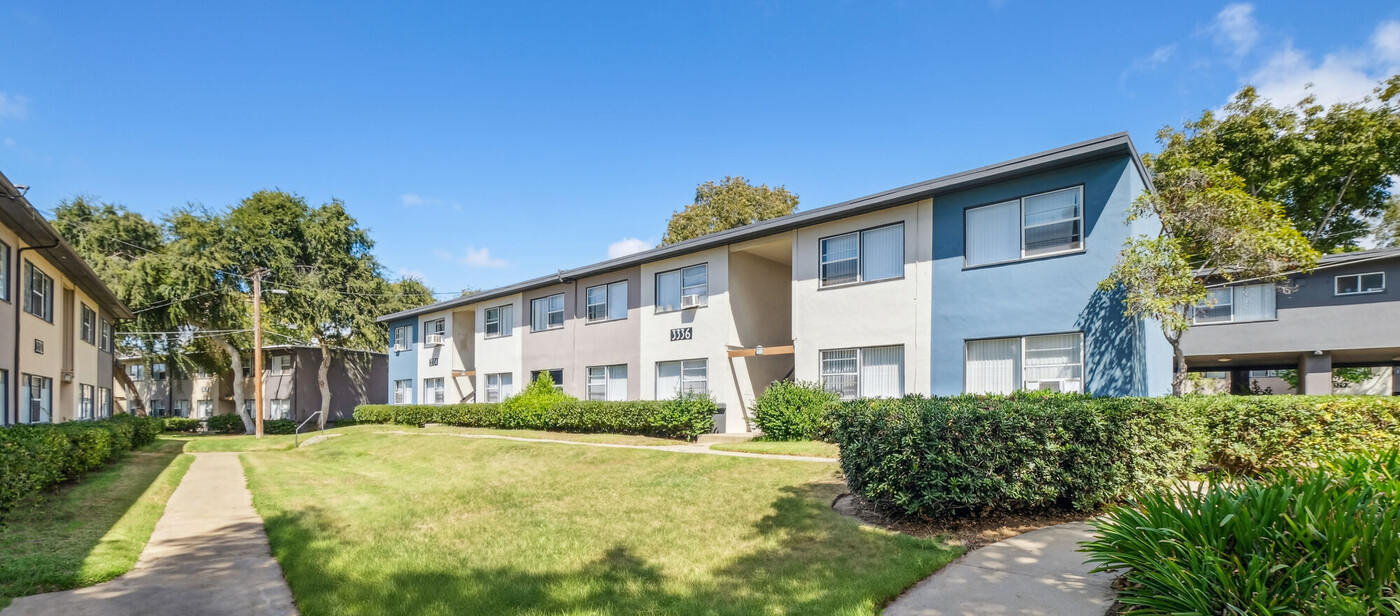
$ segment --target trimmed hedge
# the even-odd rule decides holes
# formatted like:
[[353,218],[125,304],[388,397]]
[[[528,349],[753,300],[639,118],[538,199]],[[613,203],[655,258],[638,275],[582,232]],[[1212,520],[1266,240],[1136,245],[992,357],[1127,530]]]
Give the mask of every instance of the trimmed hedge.
[[781,441],[804,440],[830,440],[830,426],[827,418],[830,412],[840,401],[839,395],[826,390],[820,383],[778,381],[769,385],[754,403],[754,423],[763,433],[762,440]]
[[199,431],[203,423],[200,419],[179,417],[170,417],[164,419],[164,430],[170,432],[182,432],[191,433]]
[[247,431],[241,416],[237,413],[229,413],[210,417],[207,421],[207,425],[210,432],[222,434],[228,434],[243,433]]
[[160,419],[119,414],[108,420],[55,424],[20,425],[0,429],[0,516],[16,507],[20,502],[45,489],[109,462],[129,450],[153,442],[164,425]]
[[295,432],[297,425],[295,421],[288,419],[278,419],[274,420],[264,420],[263,425],[263,433],[273,435],[292,434]]
[[1209,461],[1232,473],[1255,474],[1271,469],[1308,464],[1335,455],[1400,447],[1400,398],[1355,396],[1203,396],[1147,398],[1095,398],[1087,395],[1019,393],[1003,396],[908,397],[901,399],[861,400],[840,404],[830,418],[849,486],[869,502],[892,513],[911,516],[959,515],[987,510],[1091,509],[1142,489],[1167,484]]
[[692,440],[699,435],[712,431],[716,406],[709,397],[692,395],[664,401],[583,401],[570,398],[562,398],[543,408],[532,405],[511,405],[507,403],[486,403],[443,405],[361,405],[354,410],[355,423],[392,423],[408,425],[435,423],[468,427],[548,430],[570,432],[635,434]]

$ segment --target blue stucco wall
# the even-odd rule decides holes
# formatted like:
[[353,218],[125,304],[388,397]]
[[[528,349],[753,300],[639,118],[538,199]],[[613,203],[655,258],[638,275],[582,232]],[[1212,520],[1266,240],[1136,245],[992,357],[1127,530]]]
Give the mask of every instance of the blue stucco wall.
[[[1085,388],[1097,395],[1156,395],[1170,392],[1170,351],[1163,355],[1153,338],[1162,338],[1154,324],[1124,317],[1120,293],[1097,291],[1097,285],[1109,273],[1130,233],[1144,232],[1125,223],[1127,208],[1145,187],[1129,157],[1123,156],[1096,160],[934,198],[934,237],[931,381],[933,395],[960,394],[964,388],[964,345],[966,340],[1083,331],[1085,340]],[[1079,253],[964,269],[964,209],[1081,184],[1084,188],[1085,222],[1085,250]]]
[[[416,318],[409,318],[389,323],[388,374],[388,402],[393,403],[394,390],[393,383],[397,380],[408,380],[414,384],[414,394],[413,399],[406,402],[412,403],[417,401],[417,389],[418,343],[418,323]],[[410,350],[397,352],[393,350],[397,341],[394,333],[396,328],[405,325],[410,326],[412,337],[410,341]]]

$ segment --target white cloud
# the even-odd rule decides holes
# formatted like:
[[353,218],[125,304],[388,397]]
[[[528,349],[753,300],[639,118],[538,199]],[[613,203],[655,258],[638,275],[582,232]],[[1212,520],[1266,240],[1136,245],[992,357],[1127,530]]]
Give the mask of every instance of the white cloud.
[[1134,59],[1130,65],[1120,76],[1120,86],[1132,73],[1153,71],[1167,63],[1175,54],[1177,50],[1177,44],[1174,43],[1157,47],[1150,55]]
[[1228,5],[1217,14],[1209,29],[1218,43],[1230,47],[1235,57],[1242,57],[1254,48],[1261,36],[1253,14],[1254,6],[1248,3],[1236,3]]
[[1379,81],[1400,71],[1400,22],[1387,21],[1378,24],[1366,47],[1356,50],[1336,50],[1325,54],[1316,62],[1309,53],[1295,48],[1291,40],[1285,40],[1280,48],[1269,55],[1259,67],[1245,77],[1245,82],[1255,85],[1261,95],[1279,105],[1293,104],[1306,95],[1311,94],[1322,104],[1331,104],[1343,101],[1355,101],[1371,94]]
[[629,237],[610,244],[607,249],[607,258],[612,259],[644,251],[653,247],[652,243],[636,238]]
[[417,193],[405,193],[400,196],[401,204],[405,207],[430,206],[445,206],[450,208],[454,211],[461,211],[462,207],[459,202],[451,201],[445,201],[441,199],[425,197]]
[[0,91],[0,119],[7,118],[11,118],[19,120],[24,119],[28,113],[28,98],[23,96],[15,95],[9,95]]
[[1400,62],[1400,21],[1392,21],[1381,22],[1376,29],[1371,39],[1371,45],[1381,60],[1389,62]]
[[457,255],[445,250],[437,249],[433,250],[433,254],[439,259],[470,267],[485,268],[499,268],[508,266],[508,262],[504,259],[491,256],[489,248],[478,248],[471,246],[467,246],[463,255]]

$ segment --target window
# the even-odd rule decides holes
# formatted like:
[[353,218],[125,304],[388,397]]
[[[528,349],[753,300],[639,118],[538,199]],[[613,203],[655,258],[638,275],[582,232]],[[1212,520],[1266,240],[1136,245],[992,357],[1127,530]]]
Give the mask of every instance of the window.
[[1083,392],[1083,333],[1060,334],[971,341],[966,342],[965,389],[968,393],[1009,393],[1019,389],[1076,392]]
[[10,246],[6,243],[0,241],[0,300],[9,301],[10,299],[9,281],[10,263]]
[[242,363],[241,364],[241,372],[243,378],[248,378],[251,376],[252,368],[252,361],[247,361]]
[[255,401],[251,399],[245,399],[243,403],[243,413],[249,417],[254,417],[255,411]]
[[410,324],[409,325],[396,326],[393,331],[393,338],[392,347],[395,352],[402,352],[411,350],[413,342],[413,328]]
[[531,329],[536,332],[552,329],[562,328],[564,324],[564,294],[560,293],[546,297],[532,300],[531,305],[532,312]]
[[1334,277],[1335,295],[1345,295],[1375,293],[1383,292],[1385,288],[1385,272],[1376,272],[1363,274],[1341,275]]
[[537,381],[542,373],[548,373],[552,382],[557,390],[562,390],[564,382],[564,374],[562,369],[551,369],[547,370],[535,370],[531,372],[531,382]]
[[622,319],[627,318],[628,310],[628,284],[626,280],[612,283],[590,287],[586,291],[586,321],[591,322]]
[[899,397],[903,395],[903,346],[891,346],[827,350],[821,351],[821,377],[824,388],[839,395],[844,399],[853,399],[863,397]]
[[132,364],[127,366],[127,371],[130,378],[134,381],[144,380],[145,368],[143,364]]
[[684,296],[696,296],[696,306],[707,305],[708,291],[707,263],[698,265],[656,274],[655,305],[659,311],[671,311],[681,309]]
[[174,400],[173,416],[180,417],[187,417],[189,414],[189,400]]
[[821,287],[850,283],[897,278],[903,276],[904,254],[904,232],[902,223],[820,239],[820,265]]
[[445,319],[439,318],[434,320],[424,321],[423,326],[424,340],[425,344],[429,341],[429,336],[436,335],[442,338],[445,331]]
[[599,366],[591,366],[587,368],[587,381],[586,386],[587,400],[600,400],[619,401],[626,400],[627,390],[627,364]]
[[662,400],[676,397],[680,392],[693,393],[708,393],[707,360],[703,359],[663,362],[657,362],[656,399]]
[[8,406],[10,398],[8,389],[9,385],[8,370],[0,369],[0,417],[6,418],[10,417]]
[[424,378],[424,396],[423,403],[428,404],[443,404],[445,400],[444,378]]
[[150,406],[151,414],[158,417],[161,417],[165,415],[165,401],[157,399],[150,401]]
[[210,418],[213,414],[213,400],[203,399],[205,400],[198,400],[196,404],[197,406],[197,417],[202,418]]
[[290,374],[292,370],[292,355],[274,355],[269,358],[269,370],[271,375],[277,376]]
[[1083,214],[1082,199],[1083,187],[1073,187],[965,210],[965,266],[973,266],[1012,261],[1080,250],[1083,248],[1082,227]]
[[412,380],[394,380],[394,395],[393,404],[413,404],[413,384]]
[[156,363],[152,365],[151,370],[153,378],[158,381],[166,379],[166,367],[164,363]]
[[90,344],[96,344],[97,338],[97,316],[95,311],[94,311],[84,303],[81,303],[81,339]]
[[113,331],[111,323],[105,319],[100,320],[100,332],[99,349],[107,352],[113,352],[114,348]]
[[513,329],[512,304],[485,309],[485,337],[490,338],[510,336]]
[[273,399],[269,401],[270,403],[265,410],[265,415],[264,419],[292,419],[290,399],[286,398],[279,399]]
[[49,322],[53,322],[53,302],[54,280],[30,262],[26,261],[26,272],[25,277],[28,290],[24,300],[24,310]]
[[98,387],[97,390],[98,413],[100,418],[111,418],[113,409],[113,393],[110,388],[102,387]]
[[86,384],[79,384],[80,394],[78,420],[89,420],[94,419],[95,405],[95,390],[94,386]]
[[513,388],[512,383],[513,377],[512,373],[486,374],[486,391],[485,402],[491,403],[500,402],[510,397],[513,393]]
[[1251,370],[1247,373],[1250,378],[1280,378],[1284,373],[1291,372],[1288,370],[1269,369],[1267,370]]
[[1272,283],[1259,284],[1212,288],[1208,290],[1207,297],[1193,308],[1193,323],[1200,324],[1244,322],[1277,319],[1276,306],[1276,289]]

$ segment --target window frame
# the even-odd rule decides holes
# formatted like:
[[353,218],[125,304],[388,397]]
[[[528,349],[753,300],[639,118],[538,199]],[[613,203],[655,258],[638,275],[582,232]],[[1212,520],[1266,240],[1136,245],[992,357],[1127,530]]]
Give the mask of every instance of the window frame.
[[79,407],[78,420],[83,421],[89,421],[95,419],[96,407],[96,395],[95,386],[88,384],[79,384]]
[[[1087,252],[1087,230],[1085,226],[1086,211],[1085,190],[1085,182],[1049,190],[980,204],[963,208],[963,270],[1036,260],[1072,254]],[[1025,236],[1027,229],[1025,220],[1026,214],[1025,200],[1027,199],[1073,189],[1079,190],[1079,210],[1078,214],[1079,232],[1078,247],[1027,256]],[[974,264],[968,263],[967,252],[967,240],[969,233],[967,212],[974,210],[1004,205],[1013,201],[1017,203],[1019,227],[1018,234],[1019,254],[1018,258]],[[1038,226],[1058,223],[1044,223]]]
[[445,317],[439,317],[422,321],[422,333],[425,346],[429,335],[435,333],[443,336],[445,345],[446,336]]
[[[1358,295],[1366,295],[1371,294],[1384,293],[1386,289],[1386,276],[1384,271],[1378,271],[1374,272],[1369,272],[1350,274],[1342,274],[1334,276],[1334,282],[1333,289],[1335,297],[1344,297]],[[1379,275],[1381,278],[1380,288],[1373,290],[1363,290],[1362,281],[1362,277]],[[1349,292],[1340,292],[1340,281],[1344,278],[1355,278],[1357,291]]]
[[[21,415],[21,423],[37,424],[48,423],[53,423],[53,398],[54,394],[53,379],[46,376],[21,372],[21,386],[27,389],[29,394],[28,398],[20,398],[27,411],[28,422],[22,420],[27,416]],[[43,396],[44,392],[48,392],[48,402],[45,406]]]
[[[534,383],[538,378],[541,373],[549,373],[556,389],[561,392],[564,388],[563,380],[564,376],[564,368],[558,368],[556,369],[539,369],[530,371],[530,384]],[[557,380],[554,373],[558,373]]]
[[95,346],[97,341],[97,313],[84,302],[79,301],[80,311],[80,338],[85,342]]
[[[55,280],[30,260],[26,259],[24,273],[26,298],[24,302],[23,311],[50,323],[54,323],[54,302]],[[34,311],[35,294],[34,283],[36,277],[44,283],[40,298],[42,314]]]
[[214,405],[212,399],[199,399],[195,401],[195,407],[194,411],[198,418],[208,418],[213,416]]
[[[484,390],[484,402],[491,403],[499,403],[504,401],[514,394],[514,381],[512,372],[504,372],[500,373],[490,373],[485,375],[486,381]],[[501,377],[510,375],[511,385],[511,390],[508,395],[504,390],[504,381]],[[492,382],[493,377],[496,382],[493,386]],[[495,400],[492,400],[493,394],[493,388]]]
[[[393,328],[393,341],[392,350],[397,353],[410,351],[414,343],[413,338],[413,331],[414,327],[411,323],[404,325],[398,325]],[[406,330],[408,336],[405,336],[401,330]],[[404,341],[407,337],[407,342]]]
[[[592,401],[604,401],[615,400],[611,397],[611,385],[614,381],[612,373],[614,368],[621,367],[627,372],[626,378],[630,379],[630,370],[625,362],[624,364],[612,364],[587,366],[585,370],[585,378],[584,399]],[[593,397],[594,377],[593,370],[601,370],[602,386],[601,398]],[[623,401],[627,400],[626,384],[617,400]]]
[[395,379],[393,383],[392,404],[397,405],[402,405],[413,404],[413,379]]
[[[269,364],[267,368],[269,376],[284,376],[292,374],[294,370],[294,362],[291,354],[275,354],[269,356]],[[286,366],[281,366],[283,358],[285,361]]]
[[[614,286],[620,285],[630,293],[630,289],[626,288],[629,282],[626,278],[618,281],[603,283],[585,288],[585,306],[584,315],[586,324],[625,320],[628,318],[628,307],[624,307],[622,317],[612,317],[612,290]],[[603,317],[594,319],[591,312],[593,306],[598,305],[593,303],[589,297],[590,292],[596,289],[603,289],[603,300],[602,305]]]
[[[906,245],[907,233],[904,229],[904,220],[884,224],[818,238],[817,247],[817,276],[819,289],[836,288],[862,284],[905,279],[904,267],[907,263],[907,256]],[[894,227],[900,227],[900,273],[896,276],[866,280],[864,276],[865,247],[864,238],[866,233],[876,231],[883,230]],[[852,281],[828,284],[823,276],[823,250],[825,243],[829,240],[845,237],[852,235],[856,235],[856,256],[852,259],[843,259],[839,261],[854,260],[856,279]]]
[[[819,368],[818,381],[824,390],[830,391],[826,386],[826,353],[855,351],[855,371],[848,376],[854,376],[856,384],[856,394],[854,398],[840,397],[844,400],[850,400],[865,398],[864,385],[861,376],[862,372],[865,367],[865,356],[867,351],[877,349],[900,348],[901,369],[900,380],[900,396],[904,395],[906,389],[904,371],[908,368],[905,364],[905,344],[885,344],[859,347],[844,347],[819,350]],[[846,373],[832,373],[833,376],[844,376]]]
[[[654,276],[653,296],[655,309],[655,313],[670,313],[692,308],[683,308],[679,305],[687,294],[685,289],[690,288],[703,287],[703,292],[698,294],[701,298],[700,304],[693,308],[700,308],[707,307],[709,294],[708,287],[708,262],[703,262],[656,272]],[[667,308],[661,305],[660,286],[661,276],[674,273],[678,276],[679,293],[678,305],[673,308]],[[685,271],[702,267],[705,272],[705,281],[703,285],[697,285],[685,286]]]
[[104,318],[99,318],[99,342],[98,346],[100,350],[110,353],[114,351],[114,331],[111,322]]
[[[1223,305],[1228,305],[1230,309],[1228,320],[1202,322],[1197,320],[1196,310],[1203,307],[1199,302],[1191,306],[1191,327],[1202,326],[1222,325],[1238,323],[1253,323],[1274,321],[1278,320],[1277,311],[1277,300],[1278,286],[1273,283],[1253,283],[1236,285],[1211,287],[1207,289],[1208,292],[1219,289],[1229,289],[1229,303],[1218,303],[1208,308],[1217,308]],[[1241,320],[1237,318],[1236,306],[1238,305],[1236,294],[1238,289],[1256,286],[1266,286],[1270,287],[1275,296],[1274,312],[1272,318]],[[1206,299],[1210,299],[1208,294]]]
[[[430,377],[423,379],[424,404],[445,404],[445,379],[442,377]],[[436,387],[429,386],[431,382],[435,382]],[[432,399],[428,399],[432,391]]]
[[97,404],[99,416],[104,419],[112,417],[113,405],[114,405],[112,388],[97,386]]
[[[973,343],[978,342],[1016,339],[1018,343],[1018,370],[1016,375],[1017,385],[1012,391],[1024,391],[1026,363],[1026,339],[1044,337],[1066,335],[1079,335],[1079,363],[1080,369],[1079,392],[1059,392],[1063,393],[1085,393],[1088,373],[1087,368],[1087,346],[1084,332],[1080,330],[1066,331],[1015,336],[1002,336],[968,339],[964,340],[964,356],[962,364],[964,380],[963,389],[964,394],[970,394],[970,376],[968,347]],[[983,392],[979,392],[972,395],[978,395]]]
[[[566,301],[564,292],[560,292],[541,297],[532,299],[530,303],[531,321],[531,333],[535,333],[556,330],[564,328],[566,319],[565,309]],[[545,305],[545,328],[537,328],[535,321],[537,302],[552,302],[556,297],[559,301],[558,311],[548,304]],[[557,312],[559,316],[559,325],[553,325],[553,315]]]
[[[264,414],[264,419],[269,420],[292,419],[291,398],[274,398],[268,400],[269,404],[265,407]],[[279,415],[277,410],[279,406],[285,406]]]
[[[659,361],[655,362],[654,379],[654,395],[657,400],[667,400],[671,398],[659,398],[659,381],[661,377],[661,367],[666,364],[679,364],[681,369],[677,393],[687,392],[692,393],[711,393],[709,386],[708,358],[692,358],[686,359]],[[704,386],[702,390],[688,390],[686,386],[686,363],[699,362],[705,367]]]
[[10,288],[11,246],[6,242],[0,240],[0,301],[11,302]]
[[[484,309],[483,320],[483,338],[490,339],[508,337],[512,335],[513,330],[513,303],[508,303]],[[493,334],[490,331],[493,310],[496,315],[497,333]],[[505,310],[505,316],[501,313]],[[506,323],[506,319],[512,322]]]

